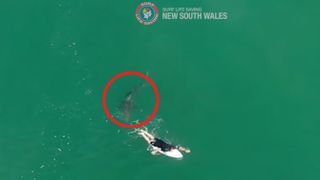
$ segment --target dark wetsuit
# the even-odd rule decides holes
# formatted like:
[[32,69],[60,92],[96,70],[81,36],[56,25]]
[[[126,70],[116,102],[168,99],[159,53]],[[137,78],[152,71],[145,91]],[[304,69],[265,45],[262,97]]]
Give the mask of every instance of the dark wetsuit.
[[166,152],[176,148],[178,147],[169,144],[157,138],[155,138],[155,140],[150,143],[152,145],[161,149],[161,151]]

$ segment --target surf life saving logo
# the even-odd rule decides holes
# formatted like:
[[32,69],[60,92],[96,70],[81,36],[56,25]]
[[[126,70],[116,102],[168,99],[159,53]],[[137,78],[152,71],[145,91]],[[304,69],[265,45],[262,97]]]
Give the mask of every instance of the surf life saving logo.
[[150,2],[144,2],[140,4],[136,9],[135,15],[137,19],[141,24],[146,25],[150,25],[154,23],[158,18],[159,15],[158,8],[156,5]]

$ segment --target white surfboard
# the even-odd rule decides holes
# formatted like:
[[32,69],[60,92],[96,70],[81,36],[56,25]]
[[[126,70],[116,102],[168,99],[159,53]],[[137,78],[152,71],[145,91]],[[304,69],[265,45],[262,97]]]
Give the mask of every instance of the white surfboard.
[[170,157],[179,159],[183,158],[183,157],[182,153],[178,150],[177,149],[173,149],[173,150],[165,152],[160,152],[163,154]]

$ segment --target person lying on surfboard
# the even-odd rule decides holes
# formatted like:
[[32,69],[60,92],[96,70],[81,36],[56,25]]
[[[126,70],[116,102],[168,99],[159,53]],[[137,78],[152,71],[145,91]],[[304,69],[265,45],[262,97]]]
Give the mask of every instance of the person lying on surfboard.
[[170,157],[177,158],[179,159],[183,157],[182,153],[180,151],[187,153],[190,153],[191,151],[192,150],[179,146],[175,146],[167,143],[160,139],[155,137],[146,131],[144,130],[140,130],[138,134],[142,136],[148,143],[150,146],[151,144],[152,149],[151,153],[154,155],[164,154],[165,155]]

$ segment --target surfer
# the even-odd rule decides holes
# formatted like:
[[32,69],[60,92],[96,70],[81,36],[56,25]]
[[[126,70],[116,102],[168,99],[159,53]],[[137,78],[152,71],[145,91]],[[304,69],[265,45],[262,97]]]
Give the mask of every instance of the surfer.
[[167,143],[160,139],[155,137],[146,131],[144,130],[139,130],[141,131],[137,134],[141,135],[151,146],[152,148],[151,154],[156,155],[162,154],[175,158],[181,158],[183,157],[180,151],[187,153],[191,153],[191,151],[190,149],[179,146],[175,146]]

